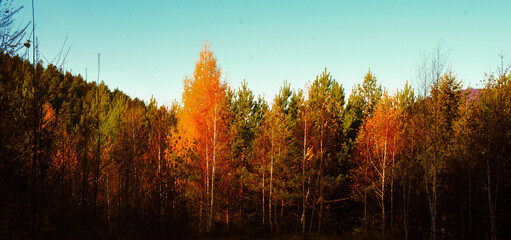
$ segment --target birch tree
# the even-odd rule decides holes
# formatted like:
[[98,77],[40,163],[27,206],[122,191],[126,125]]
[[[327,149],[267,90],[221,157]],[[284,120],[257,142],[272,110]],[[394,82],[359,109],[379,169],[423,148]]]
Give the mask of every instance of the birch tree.
[[199,212],[201,222],[203,218],[202,215],[204,210],[206,210],[207,219],[206,230],[210,232],[214,219],[215,179],[218,161],[223,160],[227,146],[228,128],[226,117],[229,113],[226,102],[227,100],[227,84],[221,78],[221,69],[217,64],[217,60],[213,53],[209,48],[209,44],[206,42],[195,65],[195,69],[192,77],[185,77],[184,83],[183,102],[183,112],[180,126],[182,129],[183,138],[196,147],[196,153],[200,161],[197,166],[200,170],[203,181],[203,185],[198,187],[203,189],[203,196]]

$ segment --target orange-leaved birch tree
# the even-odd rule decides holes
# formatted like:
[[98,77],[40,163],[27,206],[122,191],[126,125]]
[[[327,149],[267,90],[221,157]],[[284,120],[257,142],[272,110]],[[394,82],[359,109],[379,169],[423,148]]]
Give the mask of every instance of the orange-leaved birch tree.
[[221,80],[221,69],[217,64],[217,60],[210,48],[208,43],[206,42],[195,65],[195,69],[192,77],[185,77],[184,82],[184,90],[182,98],[183,110],[179,125],[182,137],[188,144],[192,144],[194,159],[200,160],[196,163],[191,163],[200,170],[201,180],[196,183],[196,187],[202,194],[202,200],[199,207],[199,225],[202,225],[203,219],[203,213],[205,210],[207,217],[207,222],[206,229],[209,233],[213,222],[214,214],[215,175],[218,162],[222,160],[227,148],[228,139],[228,124],[227,91],[228,87],[225,81]]
[[395,99],[384,94],[382,100],[378,103],[372,116],[365,121],[361,131],[360,131],[357,149],[360,157],[358,162],[360,171],[364,171],[363,175],[367,184],[369,184],[374,192],[381,208],[382,226],[382,230],[385,231],[385,198],[387,190],[386,187],[392,183],[392,174],[396,159],[395,158],[398,151],[396,143],[398,135],[399,121],[400,112],[395,103]]

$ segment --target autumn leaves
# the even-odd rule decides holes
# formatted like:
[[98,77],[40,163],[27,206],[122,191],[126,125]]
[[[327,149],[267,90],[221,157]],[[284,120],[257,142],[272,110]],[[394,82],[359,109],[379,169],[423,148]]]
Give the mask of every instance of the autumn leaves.
[[206,228],[209,233],[213,222],[215,195],[215,176],[217,168],[217,163],[226,159],[226,154],[227,144],[229,140],[227,120],[228,120],[227,97],[227,84],[221,80],[221,70],[217,65],[213,52],[209,50],[209,46],[206,42],[204,47],[196,64],[194,73],[192,78],[186,77],[184,81],[183,104],[182,117],[179,123],[179,129],[181,132],[182,140],[193,146],[192,150],[201,161],[190,164],[200,169],[200,180],[195,183],[195,188],[200,192],[198,201],[200,201],[199,226],[207,219]]
[[327,220],[329,216],[325,216],[326,204],[339,184],[335,179],[339,173],[331,169],[339,169],[335,166],[344,142],[342,130],[344,98],[344,89],[325,71],[314,82],[307,92],[293,90],[286,83],[270,106],[261,98],[255,100],[253,95],[244,82],[238,92],[231,91],[221,77],[221,70],[217,65],[216,59],[206,42],[195,66],[194,76],[185,78],[182,106],[180,112],[176,145],[175,150],[200,174],[189,183],[193,186],[195,211],[198,218],[199,229],[209,232],[216,221],[229,225],[233,218],[238,225],[246,222],[259,223],[268,226],[272,230],[277,230],[289,222],[288,213],[300,210],[302,232],[320,232],[322,221]]
[[[270,104],[261,98],[256,100],[244,81],[240,90],[232,91],[221,78],[221,70],[207,43],[201,53],[192,77],[185,78],[185,86],[176,137],[180,140],[172,148],[198,174],[188,179],[192,189],[194,206],[191,210],[198,219],[198,228],[206,232],[219,225],[243,228],[244,224],[256,224],[272,232],[291,228],[304,234],[320,233],[324,229],[336,229],[340,226],[349,226],[367,231],[378,231],[386,235],[399,231],[406,239],[410,233],[424,233],[436,239],[445,220],[458,217],[441,211],[450,200],[463,198],[472,201],[473,193],[498,188],[493,184],[495,176],[503,173],[494,169],[495,165],[505,161],[496,155],[497,163],[477,161],[478,152],[468,156],[464,152],[470,149],[492,148],[481,143],[491,142],[480,132],[481,128],[488,128],[480,114],[494,104],[504,104],[511,94],[502,89],[508,89],[509,82],[506,73],[491,80],[481,96],[482,101],[468,101],[459,80],[453,72],[439,72],[422,95],[416,95],[408,83],[394,94],[390,94],[379,85],[373,73],[369,70],[361,84],[357,85],[346,103],[343,87],[325,70],[303,90],[295,90],[286,82]],[[487,168],[487,182],[473,183],[474,167],[478,164]],[[445,198],[445,189],[452,188],[447,178],[454,178],[454,183],[468,190],[458,195]],[[495,213],[496,205],[493,192],[488,191],[491,226],[496,226]],[[459,215],[466,218],[473,212],[485,212],[480,208],[471,205]],[[420,230],[418,226],[410,226],[410,220],[423,222],[428,231]],[[357,215],[357,221],[346,220],[345,215]],[[507,118],[489,114],[489,120]],[[465,173],[457,173],[457,168],[467,169]],[[482,141],[465,141],[476,137]],[[488,125],[499,126],[500,121]],[[470,221],[467,228],[474,228]],[[459,230],[453,230],[452,234],[458,234]],[[332,226],[333,221],[340,225]]]

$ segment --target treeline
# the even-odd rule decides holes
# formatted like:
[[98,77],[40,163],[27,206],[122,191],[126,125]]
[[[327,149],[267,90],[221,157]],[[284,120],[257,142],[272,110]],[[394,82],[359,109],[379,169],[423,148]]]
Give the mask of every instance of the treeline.
[[455,73],[439,68],[438,61],[425,62],[422,94],[418,94],[407,84],[393,95],[384,90],[370,70],[346,100],[343,86],[325,70],[303,89],[293,89],[286,81],[271,103],[254,95],[245,82],[235,91],[222,79],[222,72],[207,43],[201,52],[192,75],[185,78],[182,101],[169,107],[159,106],[153,99],[148,103],[130,97],[118,90],[111,91],[104,83],[86,82],[80,75],[74,76],[53,66],[31,65],[27,60],[2,54],[0,62],[0,239],[86,239],[109,238],[134,239],[179,239],[187,237],[229,235],[267,236],[271,234],[336,235],[351,237],[406,239],[494,239],[510,236],[511,198],[510,164],[511,144],[511,73],[503,67],[496,73],[487,76],[485,89],[465,89]]

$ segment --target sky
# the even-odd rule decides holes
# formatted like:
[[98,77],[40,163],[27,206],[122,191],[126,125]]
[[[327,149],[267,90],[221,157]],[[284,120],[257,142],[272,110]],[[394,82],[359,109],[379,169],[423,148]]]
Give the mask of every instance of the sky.
[[[71,47],[63,70],[86,77],[88,81],[96,81],[98,74],[98,52],[100,56],[100,80],[105,82],[111,90],[118,88],[131,96],[147,101],[153,96],[159,104],[170,105],[174,100],[181,101],[184,76],[192,76],[195,63],[206,40],[210,43],[226,81],[236,90],[244,79],[253,92],[271,101],[286,79],[296,89],[302,89],[326,68],[337,82],[342,84],[348,97],[354,85],[361,82],[369,69],[390,93],[402,88],[408,80],[415,87],[417,67],[422,55],[431,51],[440,44],[448,55],[447,64],[466,87],[481,87],[485,74],[496,69],[500,64],[499,52],[505,53],[505,63],[511,63],[511,1],[347,1],[252,0],[216,1],[174,0],[167,1],[117,0],[35,0],[36,33],[41,54],[50,61],[57,55],[67,37],[66,48]],[[31,21],[31,0],[14,1],[25,7],[17,17],[17,24]]]

